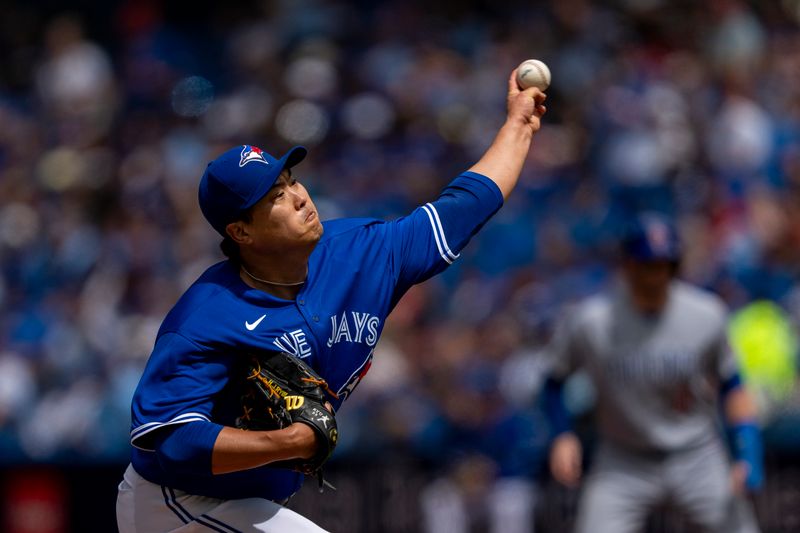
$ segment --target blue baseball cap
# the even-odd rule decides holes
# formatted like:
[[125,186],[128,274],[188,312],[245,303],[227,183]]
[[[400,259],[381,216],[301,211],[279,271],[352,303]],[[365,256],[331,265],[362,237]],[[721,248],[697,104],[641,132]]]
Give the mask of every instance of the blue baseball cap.
[[647,212],[638,215],[632,220],[623,239],[622,246],[625,255],[639,261],[650,261],[665,260],[677,263],[681,259],[682,248],[678,233],[672,220],[662,214],[653,212]]
[[230,223],[238,219],[242,213],[254,205],[264,197],[277,180],[281,172],[296,165],[304,159],[307,153],[306,147],[298,146],[293,147],[278,160],[258,147],[250,145],[241,145],[228,150],[209,163],[201,179],[199,187],[199,204],[202,212],[212,227],[222,235],[226,236],[225,228]]

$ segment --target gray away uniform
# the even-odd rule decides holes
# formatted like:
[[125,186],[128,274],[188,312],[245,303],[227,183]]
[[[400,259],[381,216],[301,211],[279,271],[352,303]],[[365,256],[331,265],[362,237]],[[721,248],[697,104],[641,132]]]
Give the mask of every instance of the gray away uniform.
[[645,316],[634,310],[622,285],[609,294],[587,299],[565,317],[556,333],[550,348],[553,378],[564,379],[579,367],[588,374],[596,390],[596,415],[600,444],[592,470],[583,488],[576,530],[580,533],[618,533],[641,531],[651,506],[667,499],[683,509],[691,520],[711,532],[758,531],[750,510],[732,497],[729,480],[729,461],[720,434],[718,419],[719,384],[736,374],[737,366],[726,339],[726,307],[719,298],[680,281],[673,281],[665,309],[657,315]]

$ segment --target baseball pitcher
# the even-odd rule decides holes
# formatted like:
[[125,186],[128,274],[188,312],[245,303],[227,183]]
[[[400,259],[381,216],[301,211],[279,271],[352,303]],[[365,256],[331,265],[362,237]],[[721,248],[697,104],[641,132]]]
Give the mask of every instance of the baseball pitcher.
[[[365,375],[388,314],[411,286],[426,280],[454,262],[473,234],[498,210],[515,185],[545,109],[545,95],[537,88],[520,90],[513,71],[508,82],[507,119],[481,160],[449,184],[437,199],[392,222],[368,219],[340,219],[322,223],[311,197],[293,172],[307,151],[297,146],[279,159],[252,145],[234,146],[209,164],[199,184],[199,204],[206,219],[223,238],[222,247],[229,259],[211,266],[183,295],[164,319],[132,402],[132,461],[119,487],[117,514],[120,532],[317,532],[323,529],[282,505],[301,487],[304,475],[317,472],[337,439],[330,426],[335,413]],[[314,373],[298,378],[294,370],[274,380],[269,361],[287,361],[262,354],[286,353],[305,362]],[[307,413],[294,409],[308,402],[279,383],[313,383],[316,397]],[[267,410],[267,418],[281,421],[277,429],[259,429],[250,423],[254,410]],[[265,395],[261,400],[242,402],[249,393]],[[258,390],[241,386],[249,380]],[[280,407],[280,417],[268,411]]]

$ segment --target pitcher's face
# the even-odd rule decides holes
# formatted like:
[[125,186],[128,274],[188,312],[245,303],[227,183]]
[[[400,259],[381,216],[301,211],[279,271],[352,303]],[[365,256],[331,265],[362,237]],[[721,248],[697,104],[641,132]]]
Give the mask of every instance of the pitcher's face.
[[254,205],[250,212],[252,220],[244,222],[246,231],[252,236],[251,246],[260,251],[277,251],[317,244],[322,235],[323,228],[315,206],[304,186],[292,176],[291,170],[284,170],[274,185],[264,197]]

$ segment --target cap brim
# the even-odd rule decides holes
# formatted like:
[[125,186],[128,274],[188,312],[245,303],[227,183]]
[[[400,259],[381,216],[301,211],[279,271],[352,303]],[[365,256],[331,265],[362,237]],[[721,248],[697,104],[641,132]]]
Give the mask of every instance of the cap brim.
[[295,146],[285,153],[270,170],[266,177],[252,196],[242,209],[248,209],[254,205],[264,197],[274,185],[283,170],[291,168],[301,162],[307,156],[307,149],[302,146]]
[[280,160],[284,162],[284,165],[281,170],[284,168],[291,168],[299,163],[306,157],[307,153],[307,149],[302,146],[295,146],[288,151]]

